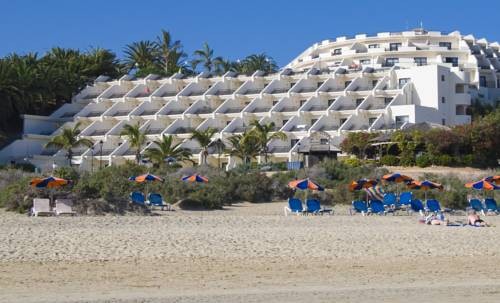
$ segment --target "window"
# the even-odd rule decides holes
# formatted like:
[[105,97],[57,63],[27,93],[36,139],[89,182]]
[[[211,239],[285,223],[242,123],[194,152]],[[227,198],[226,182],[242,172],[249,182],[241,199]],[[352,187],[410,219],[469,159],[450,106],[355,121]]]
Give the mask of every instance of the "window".
[[367,65],[371,63],[371,60],[369,59],[362,59],[361,61],[360,59],[360,64],[362,64],[363,66],[363,64]]
[[487,87],[487,85],[486,76],[480,76],[479,83],[480,87]]
[[497,88],[500,88],[500,79],[497,79]]
[[226,125],[229,125],[231,122],[232,121],[226,121]]
[[386,58],[386,62],[385,66],[389,67],[393,66],[398,63],[399,63],[399,58]]
[[406,116],[397,116],[395,117],[396,127],[398,128],[402,126],[404,124],[409,122],[409,116],[405,115]]
[[368,48],[379,48],[379,44],[370,44],[369,43]]
[[415,57],[414,59],[414,63],[418,66],[423,66],[427,65],[427,58],[425,57]]
[[372,86],[375,87],[377,85],[378,81],[379,80],[372,80]]
[[290,147],[294,147],[299,141],[299,139],[291,139],[290,142]]
[[311,119],[311,125],[315,124],[318,120],[319,119]]
[[445,47],[449,50],[451,50],[452,44],[451,42],[439,42],[439,47]]
[[328,106],[332,106],[330,105],[336,100],[334,99],[329,99],[328,102]]
[[446,103],[446,98],[445,97],[441,97],[441,102],[442,104]]
[[340,48],[336,48],[338,49],[334,49],[333,54],[336,55],[341,55],[342,53],[342,49]]
[[445,63],[450,63],[453,65],[451,66],[457,67],[458,65],[458,58],[456,57],[446,57],[445,59]]
[[464,93],[465,93],[465,85],[463,84],[456,84],[455,91],[455,93],[459,94]]
[[340,125],[343,125],[347,120],[347,118],[341,118],[340,121]]
[[318,82],[317,85],[318,89],[324,82]]
[[441,75],[441,81],[444,82],[445,80],[445,75]]
[[290,82],[290,87],[296,86],[294,85],[297,83],[293,82],[291,84]]
[[353,82],[351,81],[346,81],[345,84],[345,88],[346,88]]
[[442,125],[446,125],[446,119],[442,119]]
[[390,97],[386,97],[385,99],[384,97],[384,103],[386,106],[394,99]]
[[399,81],[399,89],[403,88],[404,85],[409,82],[410,78],[400,78]]
[[284,126],[288,121],[289,120],[282,120],[282,125]]
[[356,100],[356,107],[357,107],[362,103],[364,99],[363,98],[359,98],[357,99]]
[[370,127],[377,119],[376,117],[372,117],[368,119],[369,122]]
[[402,43],[390,43],[390,45],[389,50],[392,51],[396,51],[400,48],[398,47],[401,47]]
[[329,140],[325,138],[321,138],[320,141],[320,145],[327,145],[330,143],[328,142]]
[[304,104],[307,100],[300,100],[300,106],[303,106]]
[[467,115],[467,106],[465,105],[456,105],[456,115]]

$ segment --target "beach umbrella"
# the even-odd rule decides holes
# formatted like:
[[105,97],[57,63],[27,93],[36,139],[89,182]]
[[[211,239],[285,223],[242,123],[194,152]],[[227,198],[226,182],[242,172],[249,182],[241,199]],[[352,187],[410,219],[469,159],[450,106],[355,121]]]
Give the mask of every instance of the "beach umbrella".
[[35,178],[30,181],[30,185],[37,188],[55,188],[63,186],[68,184],[72,181],[64,179],[51,176],[50,177],[42,178]]
[[407,183],[413,181],[413,180],[414,179],[409,176],[398,173],[393,173],[389,174],[383,175],[381,179],[385,182],[395,183],[397,184],[396,189],[396,194],[399,194],[399,183]]
[[[481,180],[476,182],[470,182],[465,184],[465,187],[473,189],[482,191],[483,192],[483,196],[485,196],[484,192],[487,191],[500,190],[500,186],[498,186],[495,184],[488,181],[487,182],[487,178],[485,178]],[[488,178],[492,178],[494,177],[490,177]],[[489,180],[494,180],[492,179],[491,179]]]
[[308,178],[304,179],[298,180],[294,180],[288,183],[288,186],[291,188],[303,190],[309,189],[311,190],[324,191],[324,188],[315,182],[311,180]]
[[30,181],[30,185],[33,187],[38,188],[40,189],[45,188],[51,189],[50,192],[50,197],[52,201],[53,199],[53,194],[54,194],[52,189],[64,186],[70,184],[71,182],[70,180],[66,180],[66,179],[49,176],[50,177],[42,178],[35,178]]
[[484,180],[497,185],[500,185],[500,175],[496,175],[498,176],[490,176],[483,179]]
[[208,181],[209,181],[207,177],[202,176],[198,174],[192,174],[194,175],[189,175],[184,177],[183,176],[181,180],[186,182],[199,183],[208,183]]
[[407,183],[407,187],[418,190],[424,190],[425,194],[425,200],[427,200],[427,192],[430,190],[435,189],[440,190],[440,191],[444,189],[443,185],[442,185],[438,183],[427,180],[423,180],[425,181],[412,181]]
[[349,185],[349,190],[352,191],[357,191],[364,190],[366,193],[366,199],[368,202],[368,197],[370,194],[374,194],[378,195],[379,190],[373,191],[367,190],[376,187],[378,183],[378,181],[374,179],[372,179],[363,178],[356,181],[352,181]]
[[146,174],[145,174],[137,176],[133,176],[129,177],[129,180],[138,183],[146,183],[146,197],[148,194],[148,184],[151,182],[162,182],[165,180],[164,179],[158,176],[148,173]]

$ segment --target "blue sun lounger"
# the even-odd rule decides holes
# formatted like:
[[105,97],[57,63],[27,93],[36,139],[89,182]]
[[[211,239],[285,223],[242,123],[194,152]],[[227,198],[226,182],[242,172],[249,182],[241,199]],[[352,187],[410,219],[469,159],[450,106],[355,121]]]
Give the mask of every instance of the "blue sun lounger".
[[386,208],[391,209],[395,209],[396,207],[397,202],[397,198],[395,194],[393,193],[386,193],[384,196],[383,200],[383,204]]
[[385,215],[387,214],[387,212],[382,201],[378,200],[371,200],[370,203],[370,209],[369,207],[370,212],[374,214]]
[[489,213],[498,214],[499,212],[497,202],[492,198],[486,198],[485,201],[485,206],[487,213]]
[[320,201],[316,199],[307,199],[306,204],[306,209],[307,213],[316,214],[321,214],[327,213],[331,215],[333,212],[333,210],[331,209],[326,209],[322,207],[321,206]]
[[476,198],[474,198],[469,200],[469,209],[478,212],[483,213],[481,214],[485,215],[485,208],[480,200]]
[[424,207],[422,201],[418,199],[414,199],[412,200],[411,201],[410,206],[407,211],[410,215],[410,212],[416,212],[420,214],[422,216],[424,216]]
[[409,207],[413,198],[413,196],[412,192],[402,192],[399,197],[399,205],[402,207]]
[[352,208],[349,209],[349,214],[352,215],[356,213],[360,213],[364,216],[369,213],[369,210],[366,202],[364,201],[358,200],[354,200],[356,201],[352,201]]
[[442,210],[439,202],[435,199],[428,199],[426,202],[426,206],[425,211],[427,212],[440,213]]
[[130,195],[130,199],[131,203],[140,205],[145,206],[146,206],[146,202],[144,194],[140,192],[132,192]]
[[161,195],[157,193],[151,193],[148,195],[148,199],[147,203],[153,208],[154,207],[160,207],[162,211],[163,210],[170,210],[170,205],[164,202],[164,201]]
[[285,206],[284,209],[284,213],[286,217],[288,214],[289,213],[293,213],[297,215],[302,215],[305,213],[305,209],[304,208],[301,200],[296,198],[290,198],[288,201],[288,206]]

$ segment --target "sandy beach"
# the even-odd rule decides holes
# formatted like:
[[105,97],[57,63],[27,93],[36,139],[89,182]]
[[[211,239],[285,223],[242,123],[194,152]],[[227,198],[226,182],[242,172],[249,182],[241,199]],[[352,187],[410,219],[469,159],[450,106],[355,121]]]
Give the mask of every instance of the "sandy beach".
[[[483,228],[428,226],[417,223],[417,216],[346,216],[344,207],[334,216],[283,217],[283,203],[251,204],[243,203],[220,211],[196,212],[175,211],[156,216],[33,218],[11,213],[0,212],[0,302],[305,302],[498,302],[500,295],[500,227]],[[500,225],[500,217],[487,217],[496,226]],[[454,220],[464,217],[450,217]]]

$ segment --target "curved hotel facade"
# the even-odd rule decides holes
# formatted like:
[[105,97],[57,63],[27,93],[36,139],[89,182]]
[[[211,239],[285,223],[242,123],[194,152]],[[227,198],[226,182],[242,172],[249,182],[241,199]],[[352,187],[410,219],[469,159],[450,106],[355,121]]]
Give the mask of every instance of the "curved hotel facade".
[[[81,121],[81,135],[95,142],[94,149],[83,148],[76,150],[73,164],[85,170],[97,165],[115,165],[134,159],[134,153],[125,138],[119,136],[124,125],[138,123],[147,134],[148,142],[144,149],[150,148],[163,134],[172,135],[185,147],[191,149],[195,161],[200,161],[200,149],[196,142],[190,139],[190,130],[212,128],[218,129],[213,139],[224,140],[249,128],[250,121],[275,122],[275,129],[287,133],[287,140],[275,140],[269,143],[270,158],[274,162],[289,162],[335,154],[346,133],[355,131],[386,132],[404,128],[414,123],[431,122],[446,125],[466,124],[471,122],[467,109],[474,99],[497,103],[500,96],[500,45],[457,32],[445,33],[417,29],[410,31],[391,33],[380,33],[374,36],[359,35],[322,41],[311,46],[275,75],[257,71],[252,75],[240,75],[230,72],[218,77],[203,72],[193,78],[178,74],[166,79],[152,75],[140,80],[125,76],[117,80],[111,80],[101,77],[48,117],[28,115],[24,116],[24,137],[0,151],[0,162],[29,161],[44,171],[52,169],[53,163],[64,166],[66,154],[64,150],[44,149],[45,143],[64,128]],[[229,169],[239,163],[239,159],[211,150],[207,160],[215,165],[220,158]]]

